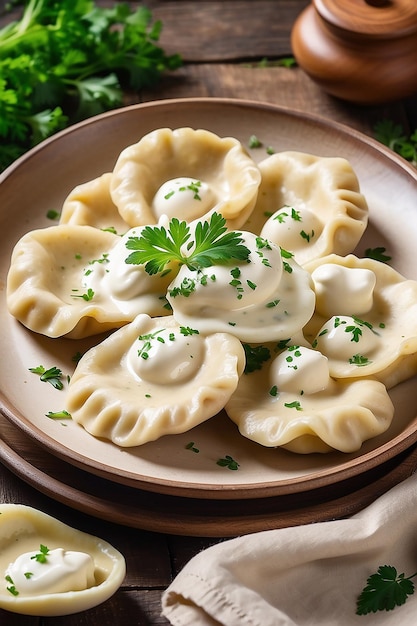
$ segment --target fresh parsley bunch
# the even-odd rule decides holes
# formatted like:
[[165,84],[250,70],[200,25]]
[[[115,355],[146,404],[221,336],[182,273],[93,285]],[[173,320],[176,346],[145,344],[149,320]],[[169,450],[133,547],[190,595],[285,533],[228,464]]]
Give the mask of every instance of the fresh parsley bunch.
[[0,170],[4,168],[28,149],[67,125],[121,105],[123,89],[137,90],[157,82],[164,71],[176,69],[182,63],[179,55],[168,56],[157,44],[162,26],[160,21],[152,22],[152,14],[144,5],[134,11],[125,3],[118,3],[112,8],[98,8],[92,0],[27,0],[21,19],[9,24],[0,30]]

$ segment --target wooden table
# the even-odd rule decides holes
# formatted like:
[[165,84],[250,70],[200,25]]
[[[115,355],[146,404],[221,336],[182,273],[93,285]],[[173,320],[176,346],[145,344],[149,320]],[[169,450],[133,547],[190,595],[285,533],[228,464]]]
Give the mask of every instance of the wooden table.
[[[406,132],[417,127],[417,97],[381,106],[362,107],[339,101],[325,94],[297,67],[280,66],[278,60],[291,55],[290,36],[292,26],[297,16],[307,4],[308,0],[204,0],[197,2],[193,0],[150,0],[145,4],[152,10],[153,18],[162,20],[164,25],[160,45],[169,53],[180,52],[185,65],[173,74],[165,77],[160,84],[137,95],[127,95],[127,103],[142,102],[158,99],[190,97],[195,96],[241,98],[264,101],[318,114],[372,135],[375,123],[385,117],[403,124]],[[21,625],[81,626],[86,625],[115,626],[129,624],[159,626],[169,623],[160,615],[160,600],[162,592],[185,563],[197,552],[221,539],[165,535],[123,527],[91,517],[60,504],[32,488],[5,467],[0,466],[0,502],[23,503],[42,510],[77,528],[100,536],[113,544],[125,555],[127,563],[127,577],[121,589],[106,603],[87,612],[68,617],[48,618],[19,616],[0,610],[0,622],[6,626]],[[11,17],[3,17],[0,23],[4,23]]]

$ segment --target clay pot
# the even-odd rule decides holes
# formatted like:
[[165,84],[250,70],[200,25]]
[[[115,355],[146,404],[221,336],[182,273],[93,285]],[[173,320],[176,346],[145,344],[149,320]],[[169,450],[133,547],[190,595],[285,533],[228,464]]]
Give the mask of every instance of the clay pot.
[[417,0],[312,0],[311,4],[300,14],[293,27],[291,38],[293,53],[300,67],[327,92],[342,99],[362,104],[384,103],[409,96],[417,92]]

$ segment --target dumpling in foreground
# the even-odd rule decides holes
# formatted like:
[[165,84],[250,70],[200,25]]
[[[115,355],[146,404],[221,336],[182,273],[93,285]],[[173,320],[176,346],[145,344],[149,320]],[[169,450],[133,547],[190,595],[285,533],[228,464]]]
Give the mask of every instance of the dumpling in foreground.
[[322,157],[299,152],[284,152],[269,156],[259,164],[262,179],[260,184],[257,203],[248,221],[247,228],[292,252],[296,261],[302,265],[308,261],[333,253],[343,255],[352,252],[364,233],[368,219],[368,209],[365,197],[361,194],[357,177],[348,160],[338,157]]
[[383,383],[371,380],[337,381],[330,377],[327,359],[317,351],[302,346],[292,345],[263,364],[262,368],[243,374],[236,391],[226,405],[225,410],[243,436],[266,447],[282,447],[294,452],[304,454],[317,452],[321,453],[337,450],[348,453],[359,450],[363,442],[386,431],[390,425],[394,414],[394,407]]
[[139,315],[136,319],[87,352],[79,362],[72,377],[67,394],[66,407],[73,419],[84,427],[93,436],[107,439],[122,447],[138,446],[166,435],[186,432],[219,412],[235,390],[245,362],[244,350],[239,340],[225,333],[221,333],[205,336],[192,329],[178,325],[172,316],[153,319],[146,315]]
[[121,152],[114,167],[111,185],[112,198],[121,215],[132,227],[157,223],[162,215],[178,218],[188,222],[205,217],[214,211],[222,214],[231,229],[240,227],[247,218],[255,205],[260,181],[260,172],[239,141],[231,137],[222,138],[211,132],[202,129],[180,128],[174,130],[163,128],[155,130]]

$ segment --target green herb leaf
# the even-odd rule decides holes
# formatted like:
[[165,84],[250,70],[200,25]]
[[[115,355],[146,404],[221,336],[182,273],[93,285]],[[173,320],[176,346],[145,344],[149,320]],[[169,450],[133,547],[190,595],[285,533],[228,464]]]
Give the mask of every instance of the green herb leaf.
[[28,368],[32,373],[39,374],[41,382],[47,382],[51,384],[55,388],[59,390],[63,389],[62,375],[62,371],[58,368],[54,366],[48,369],[47,369],[42,365],[32,368]]
[[226,467],[230,470],[234,471],[238,470],[239,466],[239,463],[233,459],[230,455],[225,455],[225,457],[223,458],[218,459],[216,463],[220,466],[222,467]]
[[414,593],[414,585],[411,579],[417,575],[417,572],[411,576],[407,577],[402,573],[398,575],[396,568],[388,565],[378,567],[377,573],[371,575],[367,580],[367,584],[362,591],[357,601],[357,608],[356,612],[359,616],[384,610],[389,611],[404,604],[409,596]]
[[162,28],[161,21],[152,22],[152,14],[148,8],[141,6],[134,10],[126,3],[115,3],[113,8],[99,7],[90,0],[27,0],[21,18],[0,29],[0,169],[5,167],[32,146],[66,126],[87,117],[122,105],[122,89],[138,90],[144,86],[155,84],[166,70],[174,70],[182,64],[178,54],[168,56],[157,44]]
[[392,257],[385,254],[387,248],[383,247],[377,247],[375,248],[367,248],[365,251],[364,256],[371,259],[386,263],[390,261]]
[[[248,259],[250,252],[248,248],[242,244],[242,237],[240,233],[232,231],[227,231],[226,220],[219,213],[213,213],[208,221],[201,221],[197,222],[194,234],[194,241],[190,241],[191,235],[190,226],[184,221],[179,221],[176,217],[171,220],[167,229],[162,226],[146,226],[142,231],[139,237],[130,237],[126,243],[127,250],[134,250],[126,259],[127,264],[143,264],[146,271],[151,275],[165,271],[170,264],[186,265],[193,270],[210,267],[215,264],[228,264],[239,260],[243,261]],[[186,243],[186,254],[184,251]]]

